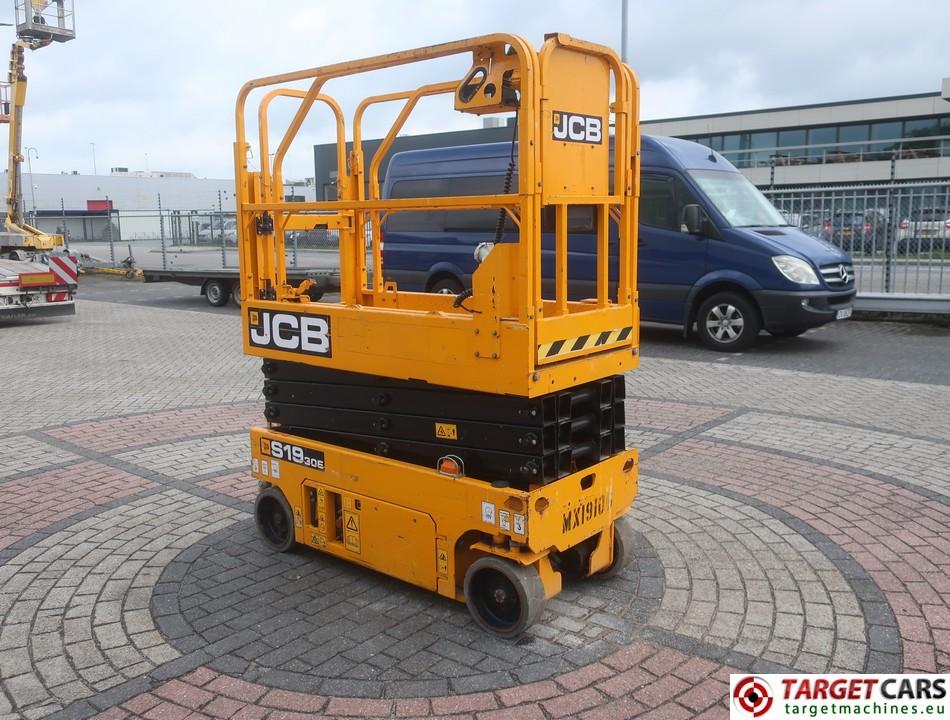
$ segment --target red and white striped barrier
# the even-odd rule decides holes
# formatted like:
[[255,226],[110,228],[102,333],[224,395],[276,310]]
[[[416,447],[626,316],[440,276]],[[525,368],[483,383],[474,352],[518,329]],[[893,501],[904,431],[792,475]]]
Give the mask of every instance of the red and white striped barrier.
[[48,255],[48,266],[61,284],[74,285],[78,285],[78,264],[76,258],[70,255],[58,254]]

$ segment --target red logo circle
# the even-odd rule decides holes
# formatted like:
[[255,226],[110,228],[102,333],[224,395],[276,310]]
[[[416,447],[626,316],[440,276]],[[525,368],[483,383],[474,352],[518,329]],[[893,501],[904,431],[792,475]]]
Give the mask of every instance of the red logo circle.
[[773,694],[770,686],[766,680],[757,676],[748,676],[736,684],[732,694],[735,707],[739,710],[757,718],[767,713],[773,704]]

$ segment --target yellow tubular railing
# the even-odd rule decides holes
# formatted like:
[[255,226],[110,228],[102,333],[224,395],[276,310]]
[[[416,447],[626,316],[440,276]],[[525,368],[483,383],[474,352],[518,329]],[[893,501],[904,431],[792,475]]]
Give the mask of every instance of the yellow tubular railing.
[[[639,163],[638,80],[610,49],[562,35],[549,36],[539,52],[514,35],[492,35],[265,77],[244,84],[235,107],[236,141],[234,149],[242,293],[248,305],[245,323],[259,324],[264,313],[323,313],[332,329],[334,357],[286,356],[293,361],[401,377],[426,377],[433,382],[478,389],[491,382],[502,391],[533,395],[630,368],[631,347],[636,348],[636,225]],[[455,108],[477,114],[517,111],[517,187],[508,195],[383,199],[380,166],[422,98],[456,93]],[[518,242],[497,245],[473,275],[473,296],[458,304],[452,297],[402,291],[386,281],[382,271],[381,221],[394,212],[474,209],[503,210],[517,226]],[[423,84],[417,88],[374,95],[359,101],[352,114],[352,149],[347,149],[347,119],[339,103],[327,92],[331,82],[383,69],[470,52],[473,72],[483,67],[492,85],[470,105],[459,80]],[[283,202],[283,172],[288,152],[317,102],[330,107],[336,136],[337,198],[301,203]],[[320,225],[339,230],[340,302],[307,307],[307,297],[285,283],[284,232]],[[574,206],[593,209],[596,293],[581,302],[570,300],[570,220]],[[363,149],[364,117],[371,106],[392,102],[401,103],[367,167]],[[547,205],[554,213],[553,299],[542,294],[542,208]],[[271,160],[270,107],[278,96],[299,101]],[[248,171],[246,104],[254,91],[262,91],[257,109],[259,172]],[[560,139],[557,130],[561,114],[575,121],[582,117],[599,121],[597,136]],[[611,222],[617,225],[619,272],[611,278]],[[373,281],[368,282],[366,223],[371,223]],[[247,351],[278,359],[287,355],[278,350],[256,351],[245,337]],[[613,160],[613,180],[608,183],[607,162]],[[518,358],[513,362],[491,365],[503,357]]]

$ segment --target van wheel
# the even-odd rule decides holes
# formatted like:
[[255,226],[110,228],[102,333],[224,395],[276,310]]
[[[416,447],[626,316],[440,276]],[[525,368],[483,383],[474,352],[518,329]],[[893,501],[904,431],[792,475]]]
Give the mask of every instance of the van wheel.
[[714,295],[704,301],[700,307],[697,316],[697,324],[700,338],[704,345],[712,349],[723,352],[738,352],[750,348],[756,341],[760,328],[757,310],[752,302],[739,293],[723,292]]
[[222,280],[213,279],[208,281],[205,287],[205,294],[208,302],[213,306],[218,307],[223,306],[227,303],[231,293],[230,285],[226,281]]
[[443,277],[432,284],[429,292],[433,293],[451,295],[456,296],[464,290],[462,285],[455,277]]

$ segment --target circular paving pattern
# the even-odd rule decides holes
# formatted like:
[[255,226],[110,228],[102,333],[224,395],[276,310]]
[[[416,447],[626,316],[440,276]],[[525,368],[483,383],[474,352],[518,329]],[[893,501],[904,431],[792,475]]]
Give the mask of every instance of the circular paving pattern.
[[658,608],[662,589],[662,569],[651,546],[638,535],[630,567],[613,579],[570,582],[558,597],[550,601],[543,618],[516,641],[500,640],[479,630],[463,604],[303,547],[282,555],[265,549],[250,518],[199,541],[200,553],[193,559],[171,562],[158,582],[163,593],[154,595],[152,611],[161,633],[186,650],[200,645],[228,651],[210,666],[226,668],[252,681],[266,676],[280,687],[373,696],[402,697],[446,694],[455,680],[469,689],[505,688],[523,682],[545,679],[582,667],[625,647]]
[[479,631],[463,605],[309,549],[274,555],[258,540],[249,509],[257,486],[246,474],[247,427],[260,418],[257,403],[215,405],[94,420],[0,437],[0,687],[0,717],[183,717],[194,711],[212,717],[283,717],[294,712],[338,716],[476,716],[481,720],[516,718],[622,717],[655,708],[665,717],[724,717],[730,671],[870,672],[950,670],[950,480],[938,468],[950,466],[950,451],[942,439],[797,414],[643,397],[629,381],[628,441],[641,449],[641,489],[632,514],[637,530],[634,561],[615,579],[568,582],[535,626],[518,640],[502,641]]

